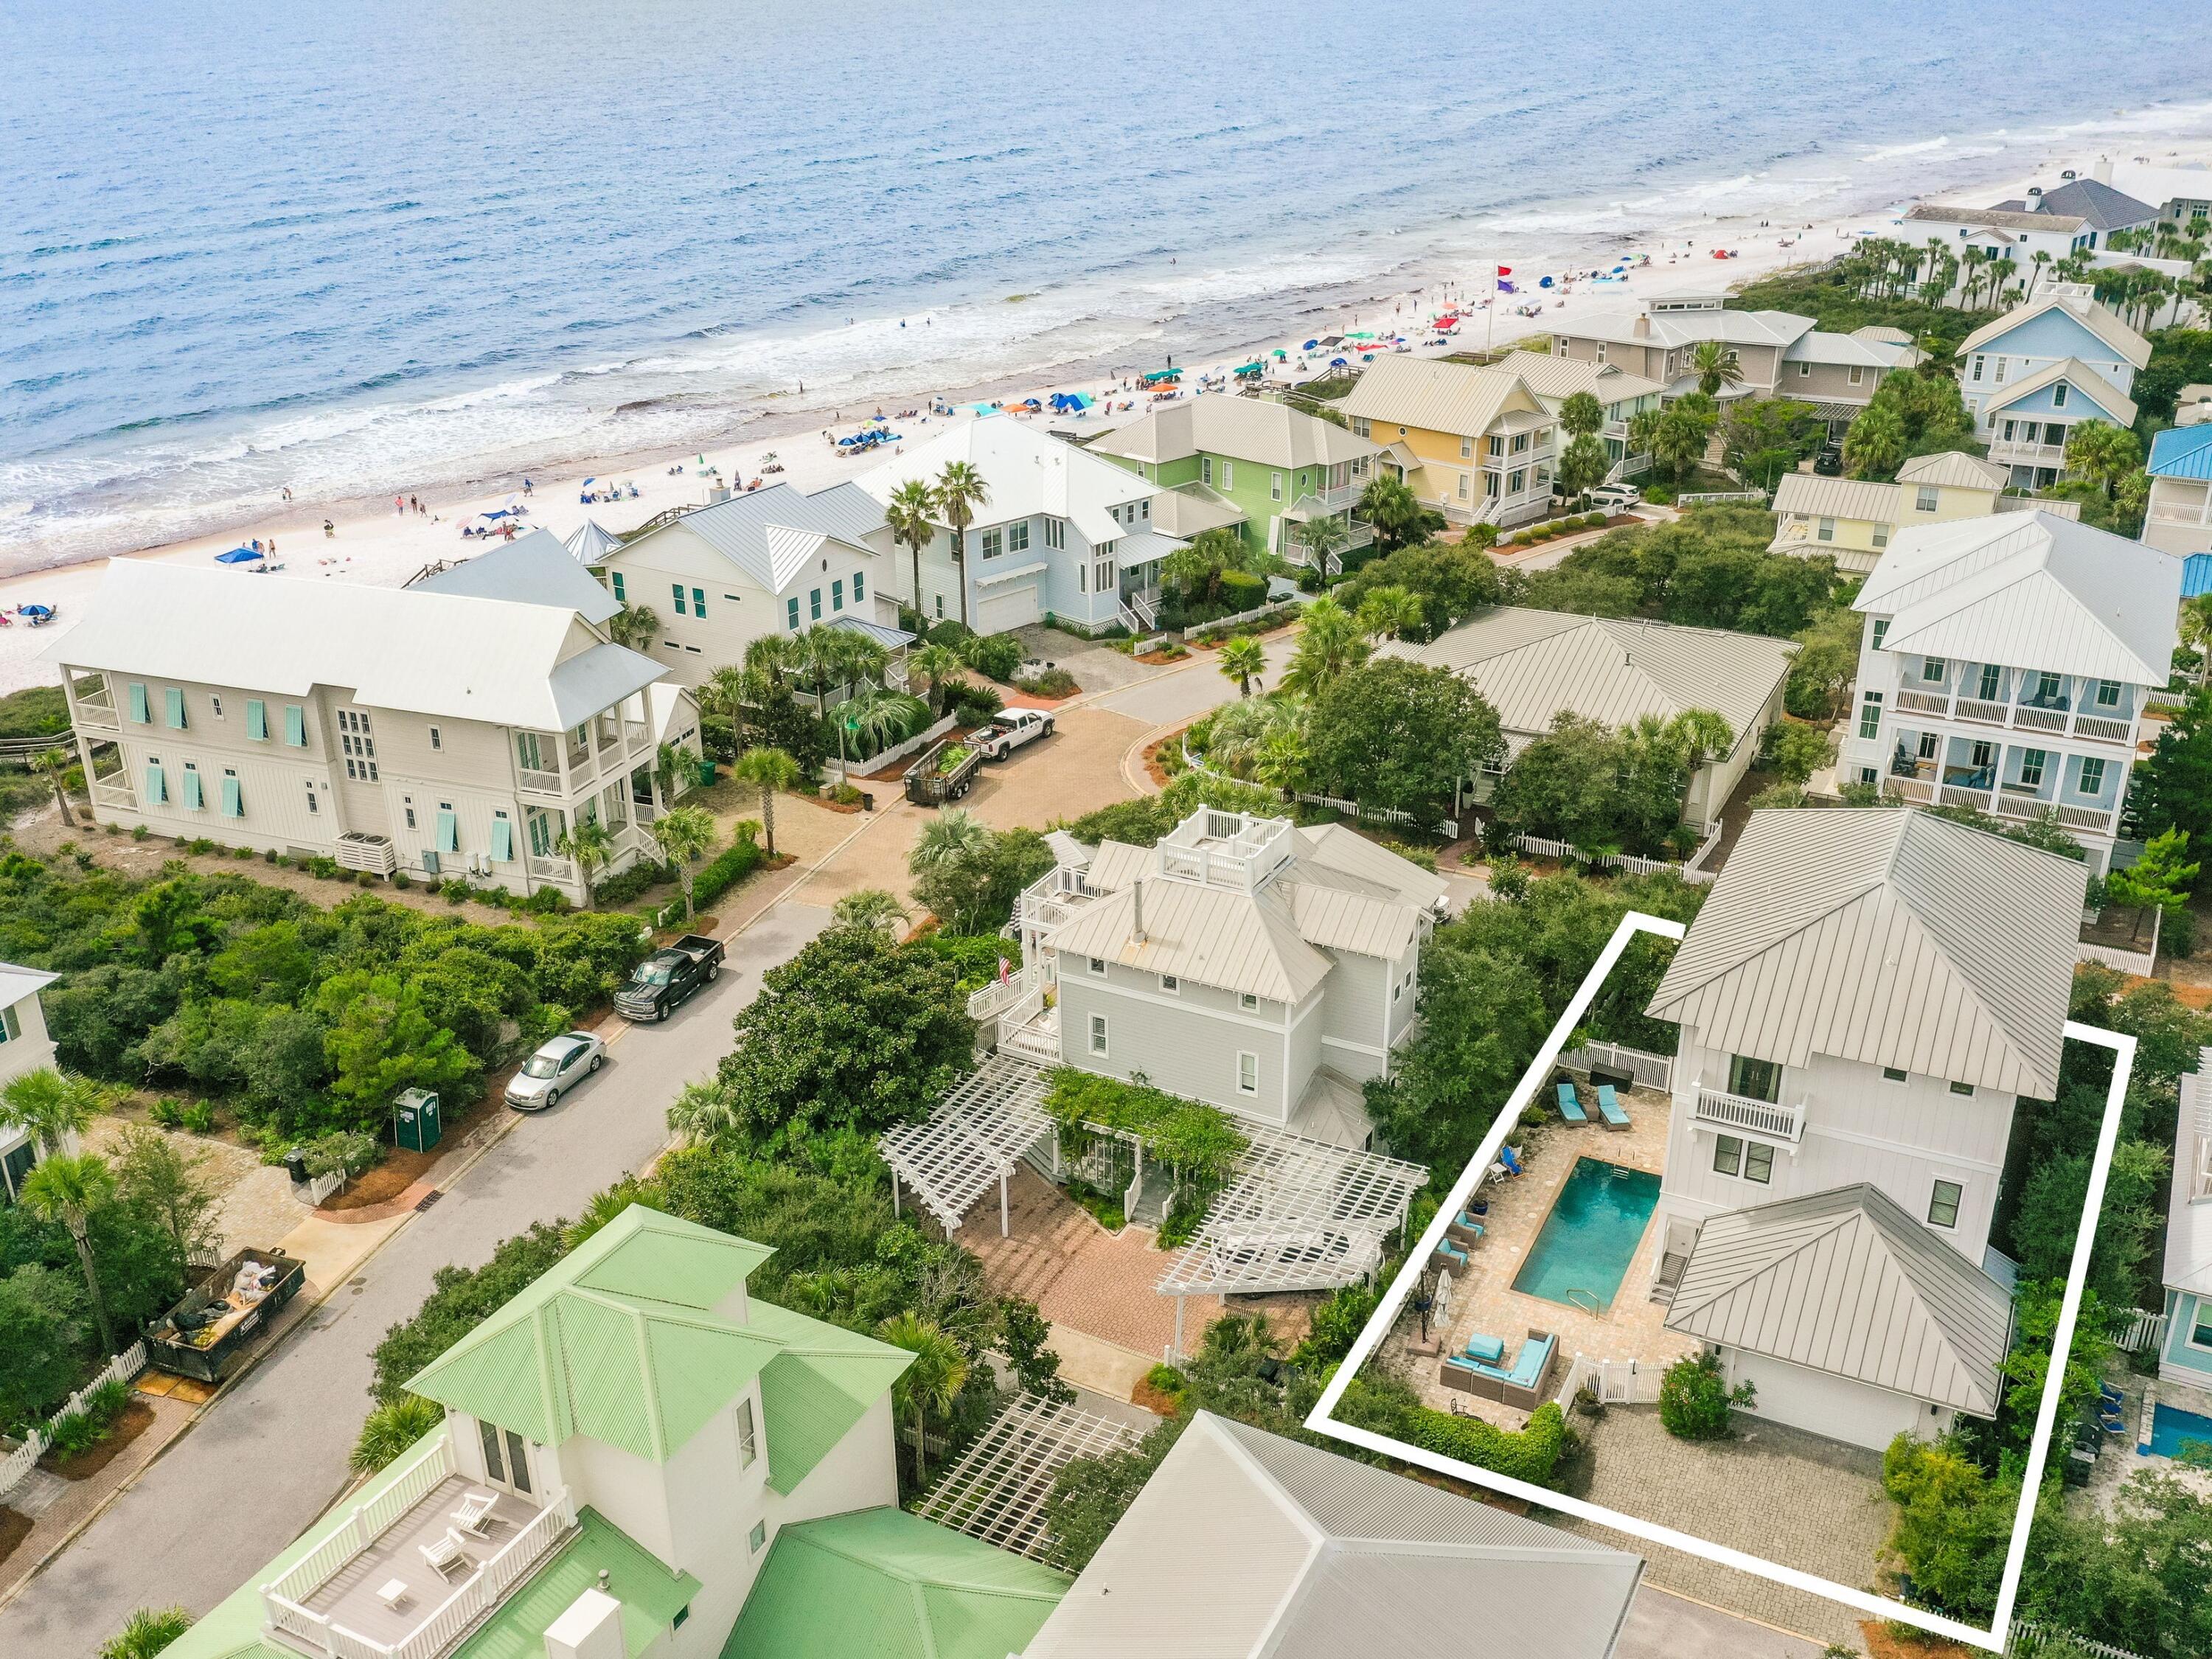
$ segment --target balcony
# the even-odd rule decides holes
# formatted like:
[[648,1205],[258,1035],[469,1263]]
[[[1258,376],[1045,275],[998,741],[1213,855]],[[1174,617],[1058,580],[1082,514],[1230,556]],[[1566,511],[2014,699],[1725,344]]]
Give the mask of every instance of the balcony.
[[1951,695],[1944,690],[1930,690],[1902,685],[1895,694],[1894,708],[1902,712],[1930,714],[1969,724],[2009,729],[2045,736],[2071,737],[2088,741],[2132,746],[2136,720],[2127,714],[2093,714],[2073,708],[2071,700],[2063,696],[2048,702],[2013,702]]
[[104,677],[92,676],[71,683],[69,699],[74,727],[80,731],[120,731],[120,720]]
[[1782,1140],[1794,1148],[1802,1139],[1806,1107],[1802,1100],[1792,1105],[1776,1103],[1698,1085],[1695,1086],[1692,1123],[1729,1131],[1741,1131]]
[[[441,1435],[404,1465],[398,1479],[374,1498],[354,1506],[329,1537],[261,1589],[267,1632],[301,1654],[335,1659],[434,1659],[448,1651],[575,1527],[575,1516],[566,1488],[550,1493],[542,1508],[526,1498],[479,1486],[459,1474],[449,1437]],[[422,1547],[445,1538],[449,1528],[462,1540],[460,1560],[442,1574],[426,1559]],[[478,1530],[463,1530],[453,1514],[474,1493],[495,1500]]]
[[540,795],[558,799],[565,793],[562,775],[559,771],[517,767],[518,789],[522,793]]
[[2004,441],[2001,438],[1993,438],[1990,444],[1988,459],[2000,465],[2024,465],[2063,468],[2066,460],[2065,445]]

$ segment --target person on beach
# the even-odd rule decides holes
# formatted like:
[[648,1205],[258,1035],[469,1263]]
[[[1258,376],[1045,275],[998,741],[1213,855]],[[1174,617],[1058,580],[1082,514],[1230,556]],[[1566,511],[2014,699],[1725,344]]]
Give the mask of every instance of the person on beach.
[[522,482],[523,493],[526,498],[533,493],[533,487],[532,481],[526,476]]
[[331,520],[326,518],[323,523],[323,530],[326,538],[333,538],[335,534],[334,526]]
[[405,511],[405,507],[402,498],[395,495],[394,501],[396,513],[403,516]]

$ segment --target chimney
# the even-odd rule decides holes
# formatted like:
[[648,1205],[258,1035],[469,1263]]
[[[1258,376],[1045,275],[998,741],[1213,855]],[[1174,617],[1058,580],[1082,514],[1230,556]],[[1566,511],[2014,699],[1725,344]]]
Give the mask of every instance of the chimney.
[[2090,177],[2094,181],[2110,185],[2112,181],[2112,167],[2109,159],[2101,157],[2093,165]]
[[600,1589],[587,1589],[544,1631],[544,1642],[546,1659],[626,1659],[626,1646],[621,1627],[621,1602]]
[[1632,337],[1640,339],[1648,339],[1651,333],[1650,319],[1648,309],[1638,313],[1634,321],[1632,327]]
[[1142,945],[1148,943],[1148,937],[1144,926],[1142,906],[1142,883],[1139,878],[1132,885],[1133,921],[1132,937],[1134,943]]
[[2044,192],[2040,185],[2031,185],[2028,189],[2027,193],[2029,199],[2033,202],[2039,203]]

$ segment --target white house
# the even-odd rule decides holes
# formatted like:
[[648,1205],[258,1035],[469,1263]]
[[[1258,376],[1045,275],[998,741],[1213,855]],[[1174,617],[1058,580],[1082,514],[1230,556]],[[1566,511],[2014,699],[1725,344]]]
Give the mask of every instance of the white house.
[[2080,917],[2081,868],[2075,861],[1912,810],[1865,808],[1756,811],[1653,997],[1649,1014],[1680,1025],[1657,1223],[1663,1231],[1654,1298],[1668,1303],[1667,1327],[1718,1350],[1732,1378],[1757,1383],[1756,1411],[1832,1437],[1879,1449],[1900,1431],[1941,1433],[1958,1413],[1993,1416],[2009,1333],[2009,1293],[1987,1262],[1988,1237],[2017,1097],[2056,1094]]
[[1153,514],[1162,487],[1015,417],[994,416],[956,423],[931,440],[882,462],[856,482],[881,509],[901,485],[915,479],[934,483],[949,463],[966,463],[980,476],[987,491],[963,538],[963,556],[955,562],[950,531],[942,526],[921,556],[920,598],[913,596],[910,555],[902,547],[884,578],[930,621],[960,620],[983,635],[1006,631],[1053,617],[1097,629],[1121,622],[1134,629],[1148,622],[1158,590],[1158,563],[1184,543],[1153,526]]
[[1941,240],[1953,256],[1962,260],[1970,249],[1989,263],[2010,260],[2016,269],[2016,280],[2024,283],[2038,253],[2052,262],[2096,246],[2098,233],[2091,221],[2082,214],[2008,206],[1985,208],[1966,205],[1925,204],[1913,208],[1905,216],[1905,238],[1908,243],[1923,243],[1930,237]]
[[[56,975],[0,962],[0,1087],[25,1073],[54,1065],[54,1047],[45,1023],[40,993],[56,980]],[[37,1162],[40,1150],[25,1127],[0,1121],[0,1205],[17,1201],[22,1181]]]
[[2090,419],[2124,428],[2133,424],[2137,410],[2130,395],[2135,375],[2149,360],[2150,344],[2094,299],[2088,285],[2052,283],[2044,286],[2036,297],[1966,337],[1958,349],[1960,395],[1993,463],[2009,468],[2013,487],[2045,488],[2064,471],[2066,442],[2074,427]]
[[1853,603],[1868,619],[1854,702],[1856,714],[1842,743],[1838,773],[1911,803],[1963,805],[2022,822],[2048,812],[2088,851],[2093,870],[2110,862],[2149,691],[2166,684],[2176,639],[2182,562],[2154,548],[2038,510],[1916,527],[1898,535]]
[[2162,1274],[2166,1331],[2158,1358],[2160,1379],[2212,1392],[2212,1048],[2200,1050],[2197,1067],[2182,1077]]

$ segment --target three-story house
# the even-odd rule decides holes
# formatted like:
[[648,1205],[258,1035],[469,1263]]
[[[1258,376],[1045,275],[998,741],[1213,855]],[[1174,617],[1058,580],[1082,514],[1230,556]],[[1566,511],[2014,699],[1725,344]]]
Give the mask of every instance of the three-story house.
[[2067,444],[2075,426],[2091,420],[2125,428],[2132,425],[2138,411],[2130,395],[2136,373],[2149,362],[2149,343],[2094,298],[2089,284],[2053,283],[2036,297],[1966,337],[1958,349],[1960,395],[1992,463],[2008,469],[2014,488],[2040,489],[2057,480],[2065,469]]

